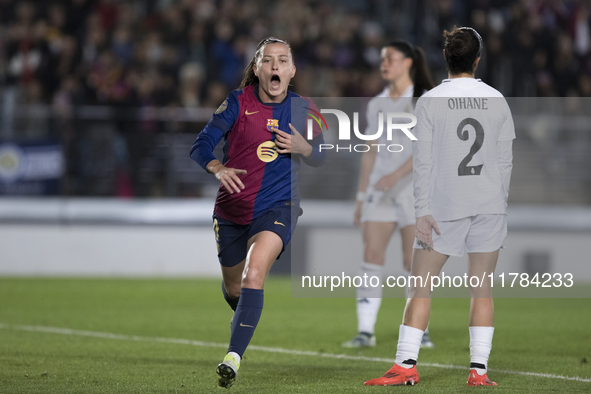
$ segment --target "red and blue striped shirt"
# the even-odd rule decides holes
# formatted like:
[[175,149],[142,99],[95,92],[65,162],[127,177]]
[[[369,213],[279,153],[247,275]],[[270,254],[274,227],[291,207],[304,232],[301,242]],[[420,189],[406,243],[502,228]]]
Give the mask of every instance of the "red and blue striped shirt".
[[247,174],[239,176],[245,187],[241,192],[230,194],[221,184],[218,192],[214,212],[222,218],[238,224],[248,224],[266,210],[272,207],[290,202],[298,204],[300,199],[297,184],[298,177],[297,172],[301,159],[308,165],[321,166],[326,154],[319,149],[324,137],[320,129],[314,121],[313,139],[309,141],[313,148],[311,156],[306,158],[299,155],[279,154],[274,142],[276,136],[273,130],[277,128],[292,135],[289,122],[305,137],[306,123],[310,109],[317,111],[315,104],[309,99],[298,95],[288,90],[286,98],[280,103],[262,103],[258,95],[258,85],[232,91],[227,97],[198,136],[190,151],[191,158],[205,169],[212,160],[216,159],[212,152],[223,137],[224,141],[222,164],[227,167],[246,170]]

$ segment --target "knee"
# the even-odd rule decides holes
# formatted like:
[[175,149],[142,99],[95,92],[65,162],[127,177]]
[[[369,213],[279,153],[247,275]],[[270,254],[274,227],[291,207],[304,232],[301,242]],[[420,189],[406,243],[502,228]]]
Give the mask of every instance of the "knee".
[[430,299],[432,293],[429,288],[428,286],[411,286],[409,289],[407,297],[409,298],[407,299],[417,299],[421,300],[426,299]]
[[264,285],[264,281],[265,279],[266,273],[256,269],[250,269],[242,276],[242,287],[256,289],[262,289]]
[[411,271],[411,267],[412,257],[410,256],[404,256],[403,259],[403,267],[406,271],[410,272]]
[[224,282],[225,291],[228,296],[233,298],[237,298],[240,296],[241,288],[241,283],[237,281],[232,283]]
[[370,245],[366,245],[364,253],[364,261],[368,263],[380,265],[383,265],[385,260],[385,255],[384,251],[380,251],[375,247]]
[[471,288],[470,291],[471,302],[473,306],[480,308],[488,308],[493,307],[494,304],[491,290],[483,289]]

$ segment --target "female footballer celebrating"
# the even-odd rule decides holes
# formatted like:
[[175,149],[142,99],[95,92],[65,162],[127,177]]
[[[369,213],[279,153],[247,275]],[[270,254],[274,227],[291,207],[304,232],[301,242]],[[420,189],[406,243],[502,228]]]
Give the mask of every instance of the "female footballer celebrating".
[[[415,200],[416,236],[411,272],[424,280],[411,290],[412,298],[408,300],[400,329],[395,365],[381,377],[367,381],[364,385],[396,385],[415,384],[420,381],[416,366],[421,340],[430,316],[430,291],[427,276],[437,276],[450,255],[461,256],[468,251],[468,277],[482,276],[493,273],[507,234],[506,208],[512,165],[512,141],[516,136],[509,106],[501,93],[474,77],[482,49],[482,39],[474,29],[468,27],[454,28],[451,32],[445,31],[444,57],[446,61],[449,77],[418,100],[416,109],[417,125],[412,131],[418,140],[413,143],[413,183]],[[487,364],[492,346],[494,309],[491,284],[485,281],[480,288],[469,283],[471,300],[469,313],[470,359],[469,386],[497,386],[487,376]]]
[[[378,152],[374,144],[373,149],[363,154],[354,220],[357,226],[361,225],[364,245],[363,261],[361,265],[361,275],[376,276],[381,277],[385,258],[386,249],[393,234],[399,227],[402,241],[402,258],[404,270],[410,270],[415,227],[411,174],[412,170],[412,141],[399,130],[395,130],[394,142],[405,147],[401,152],[392,152],[382,149]],[[412,98],[417,98],[434,87],[426,62],[423,50],[404,40],[395,40],[382,48],[381,56],[382,60],[380,70],[383,78],[389,85],[375,98],[370,101],[367,108],[368,134],[375,132],[377,126],[378,113],[412,112],[413,103]],[[382,287],[358,287],[357,292],[357,305],[358,335],[351,340],[342,344],[343,348],[375,346],[376,342],[374,330],[381,301]],[[433,347],[426,331],[422,341],[422,347]],[[379,142],[387,145],[386,135],[382,134]]]
[[[223,278],[222,289],[225,300],[235,312],[232,322],[229,349],[223,361],[217,368],[219,387],[230,387],[235,380],[242,356],[252,337],[262,312],[264,281],[273,263],[280,255],[289,241],[301,212],[297,187],[297,171],[301,158],[307,165],[320,166],[326,155],[318,149],[323,140],[319,129],[314,128],[314,138],[308,142],[298,130],[304,130],[306,119],[306,107],[317,108],[308,98],[294,101],[296,106],[301,105],[303,116],[296,109],[292,119],[292,100],[301,97],[287,89],[296,71],[290,46],[286,41],[268,37],[260,42],[250,63],[245,70],[240,88],[231,92],[216,111],[191,148],[191,157],[221,182],[215,205],[213,223]],[[224,137],[224,157],[222,163],[213,156],[213,149]]]

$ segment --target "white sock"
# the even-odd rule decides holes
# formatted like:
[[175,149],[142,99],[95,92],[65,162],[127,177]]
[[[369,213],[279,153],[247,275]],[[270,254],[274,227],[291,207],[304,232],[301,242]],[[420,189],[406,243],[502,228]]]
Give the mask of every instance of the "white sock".
[[233,352],[229,352],[226,354],[233,356],[236,360],[239,365],[241,361],[241,358],[237,353]]
[[[382,291],[381,283],[383,266],[369,263],[363,262],[360,269],[360,276],[367,275],[367,287],[357,287],[357,306],[358,332],[366,332],[372,334],[374,333],[377,317],[381,303]],[[379,277],[380,281],[378,287],[370,287],[370,278],[373,276]]]
[[413,360],[417,360],[424,331],[410,326],[400,325],[399,337],[396,355],[395,363],[400,366],[410,369],[414,366],[402,362],[409,359]]
[[479,368],[471,368],[476,370],[479,375],[484,375],[487,371],[487,366],[488,360],[492,346],[492,340],[494,331],[494,327],[469,327],[470,337],[470,362],[484,365],[485,369]]

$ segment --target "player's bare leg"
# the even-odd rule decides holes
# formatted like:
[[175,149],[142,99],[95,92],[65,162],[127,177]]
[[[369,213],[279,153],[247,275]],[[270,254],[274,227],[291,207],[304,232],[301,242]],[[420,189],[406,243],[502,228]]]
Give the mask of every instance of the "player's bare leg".
[[403,319],[403,325],[413,327],[425,331],[429,321],[431,300],[430,299],[431,291],[429,278],[439,275],[442,268],[449,256],[439,253],[434,250],[414,249],[411,271],[411,276],[422,278],[415,283],[411,281],[411,288],[410,295],[405,308]]
[[270,231],[262,231],[249,239],[247,247],[248,252],[244,269],[242,275],[242,288],[263,289],[265,280],[268,273],[283,248],[283,242],[279,235]]
[[228,296],[234,298],[238,298],[240,295],[242,275],[244,269],[246,258],[238,264],[232,267],[227,267],[221,266],[222,272],[224,290]]
[[493,326],[494,312],[494,305],[492,295],[492,290],[490,278],[486,277],[495,271],[499,254],[499,250],[488,253],[469,253],[468,258],[468,277],[476,276],[480,279],[485,275],[485,281],[479,286],[470,288],[471,297],[470,314],[470,326]]
[[433,250],[414,249],[411,271],[411,276],[423,278],[415,283],[411,282],[410,297],[407,302],[403,318],[403,323],[400,327],[399,337],[395,364],[381,377],[367,381],[364,385],[413,385],[419,382],[419,376],[416,368],[416,364],[423,334],[428,324],[430,312],[430,283],[426,278],[438,275],[449,256],[437,252]]
[[388,244],[397,227],[397,223],[393,222],[364,222],[363,227],[364,257],[364,261],[369,263],[383,266],[385,262],[385,255]]
[[410,272],[411,270],[412,257],[413,253],[413,248],[415,237],[415,225],[410,225],[400,229],[403,261],[403,267],[405,271]]
[[[398,225],[393,222],[363,222],[364,261],[361,265],[361,276],[367,273],[368,277],[374,276],[382,278],[382,272],[385,261],[385,255],[388,244]],[[376,345],[374,330],[378,312],[381,304],[382,288],[378,287],[361,287],[357,288],[357,305],[358,333],[353,339],[341,344],[345,348],[370,347]]]
[[[264,296],[263,290],[266,277],[269,271],[283,247],[283,240],[276,234],[269,231],[263,231],[250,238],[247,245],[247,256],[244,262],[239,264],[243,266],[243,271],[239,273],[241,287],[239,300],[231,330],[230,346],[227,354],[222,363],[219,364],[216,371],[219,377],[218,384],[222,387],[230,387],[236,379],[236,375],[239,368],[241,359],[253,335],[261,315]],[[229,281],[231,289],[236,283],[236,270],[225,270]]]
[[470,288],[471,298],[469,323],[470,337],[470,372],[467,384],[470,386],[478,386],[483,385],[488,386],[497,385],[487,377],[487,364],[492,345],[494,314],[494,305],[492,295],[492,288],[490,280],[487,276],[494,272],[498,260],[499,250],[487,253],[470,253],[468,257],[468,278],[477,277],[481,280],[484,275],[485,281],[481,285]]
[[[241,291],[241,281],[246,259],[244,259],[238,264],[232,267],[227,267],[221,266],[223,279],[222,282],[222,290],[225,299],[235,313],[238,304]],[[232,330],[233,316],[230,325],[230,331]]]
[[[412,259],[413,248],[415,237],[415,225],[411,225],[400,229],[402,247],[403,261],[403,266],[406,272],[410,272]],[[430,338],[428,325],[421,341],[421,348],[433,348],[434,344],[432,343]],[[407,285],[406,290],[407,299],[410,298],[410,285]]]

